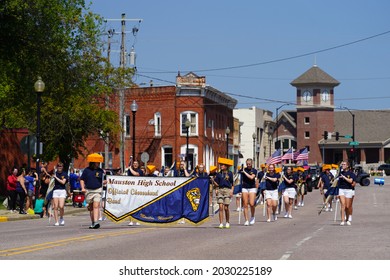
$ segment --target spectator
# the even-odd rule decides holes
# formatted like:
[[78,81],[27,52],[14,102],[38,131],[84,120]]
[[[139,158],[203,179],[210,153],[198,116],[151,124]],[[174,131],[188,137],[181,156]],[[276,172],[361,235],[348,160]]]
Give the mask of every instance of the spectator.
[[10,210],[11,213],[16,213],[16,208],[17,192],[16,190],[18,178],[17,180],[18,170],[15,166],[12,170],[12,174],[10,174],[7,178],[7,184],[8,202],[8,206]]
[[25,177],[27,190],[26,205],[26,210],[28,213],[30,208],[31,210],[33,207],[33,197],[35,193],[35,184],[38,180],[38,175],[37,173],[32,171],[33,170],[29,170],[27,175]]
[[27,190],[25,180],[26,172],[24,168],[20,168],[18,171],[17,182],[16,190],[19,196],[19,214],[27,214],[24,209],[25,199],[27,194]]

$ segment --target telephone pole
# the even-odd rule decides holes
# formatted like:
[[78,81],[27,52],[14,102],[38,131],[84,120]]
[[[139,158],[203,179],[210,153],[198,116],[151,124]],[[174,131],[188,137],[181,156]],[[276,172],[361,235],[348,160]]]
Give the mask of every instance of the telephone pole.
[[[119,156],[122,173],[126,169],[125,161],[125,152],[124,154],[125,146],[125,135],[124,120],[125,90],[123,82],[122,80],[119,86],[119,116],[121,129],[120,138],[120,149]],[[120,62],[119,67],[124,69],[125,65],[125,60],[126,53],[125,48],[126,26],[126,21],[137,21],[141,23],[142,19],[126,19],[126,14],[122,12],[121,19],[105,19],[105,21],[121,21],[121,34],[120,57]],[[108,56],[110,52],[110,44],[108,50]],[[124,77],[120,77],[121,80]],[[108,146],[107,149],[108,151]]]

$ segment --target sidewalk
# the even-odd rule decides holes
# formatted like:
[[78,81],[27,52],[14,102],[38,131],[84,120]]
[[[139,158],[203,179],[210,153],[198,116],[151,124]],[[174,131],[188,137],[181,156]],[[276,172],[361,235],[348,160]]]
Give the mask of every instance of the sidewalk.
[[[12,214],[9,210],[1,209],[0,212],[0,222],[16,221],[20,220],[39,219],[40,219],[40,215],[21,214],[17,213],[19,212],[13,213]],[[87,209],[84,207],[81,208],[72,206],[72,203],[66,203],[65,206],[65,216],[73,215],[79,213],[88,213]]]

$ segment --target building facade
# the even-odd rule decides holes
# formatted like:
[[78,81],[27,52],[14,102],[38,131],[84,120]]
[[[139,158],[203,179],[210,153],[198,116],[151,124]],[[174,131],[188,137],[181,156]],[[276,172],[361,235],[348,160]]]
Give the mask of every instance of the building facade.
[[256,168],[268,158],[273,151],[273,136],[275,125],[272,119],[272,112],[267,110],[260,109],[253,106],[254,107],[246,108],[234,109],[233,112],[235,118],[239,119],[240,123],[240,151],[244,159],[250,158],[254,159],[255,165]]
[[[200,163],[204,163],[207,169],[212,165],[216,165],[219,157],[234,157],[233,139],[236,132],[233,117],[233,108],[238,104],[236,100],[214,88],[207,85],[205,77],[200,77],[191,72],[184,76],[177,75],[176,86],[149,87],[141,88],[136,87],[125,89],[124,96],[124,125],[123,130],[124,136],[123,151],[126,167],[131,156],[140,161],[147,155],[148,161],[140,164],[152,164],[158,167],[169,166],[182,160],[188,161],[188,170],[192,170]],[[109,145],[108,153],[109,161],[107,168],[119,168],[121,164],[120,159],[121,145]],[[92,152],[97,152],[105,155],[103,139],[91,137],[87,142],[88,150]],[[135,101],[139,108],[134,114],[131,110],[131,104]],[[82,158],[74,163],[76,167],[84,163]],[[117,107],[118,102],[112,100],[113,108]],[[134,149],[135,155],[131,154]]]

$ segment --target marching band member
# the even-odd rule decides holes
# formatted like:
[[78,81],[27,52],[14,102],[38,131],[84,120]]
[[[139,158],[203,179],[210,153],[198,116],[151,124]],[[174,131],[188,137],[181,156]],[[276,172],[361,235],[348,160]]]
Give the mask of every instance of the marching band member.
[[[304,205],[304,199],[306,188],[306,176],[305,176],[303,167],[298,167],[297,172],[298,172],[297,191],[297,196],[296,203],[298,202],[297,206],[303,207]],[[298,201],[299,199],[299,203]]]
[[267,222],[271,222],[271,210],[272,212],[274,221],[276,221],[277,217],[276,213],[278,200],[278,182],[281,174],[275,173],[275,165],[271,163],[268,167],[268,171],[265,176],[266,183],[265,196],[266,201],[267,205],[267,218],[268,216]]
[[340,176],[338,181],[339,193],[341,216],[341,221],[340,225],[342,226],[346,224],[351,226],[351,221],[348,219],[346,222],[346,217],[351,214],[352,200],[354,187],[353,186],[356,180],[356,174],[349,169],[349,165],[347,161],[343,161],[341,164],[341,171]]
[[215,184],[217,187],[216,191],[217,201],[219,205],[219,221],[220,223],[219,228],[223,228],[223,215],[225,212],[225,220],[226,218],[225,228],[230,228],[230,219],[229,206],[233,193],[233,173],[230,171],[228,169],[227,159],[221,159],[221,157],[218,161],[220,164],[220,172],[218,172],[215,179],[213,179]]
[[297,177],[293,174],[292,169],[292,167],[288,166],[286,170],[286,174],[283,174],[282,177],[284,181],[285,187],[285,189],[283,193],[283,197],[285,205],[286,212],[285,213],[284,218],[288,218],[292,219],[292,212],[294,201],[295,198],[297,193],[296,190],[296,186],[295,181],[296,183]]
[[[334,178],[333,174],[330,172],[331,166],[329,165],[325,165],[321,168],[323,169],[323,173],[320,176],[320,178],[317,187],[319,188],[321,196],[322,194],[324,202],[326,201],[326,197],[325,194],[328,189],[331,185],[332,182]],[[325,211],[333,211],[332,208],[332,200],[330,200],[329,203],[329,208],[327,204],[325,207]]]
[[[250,158],[246,160],[246,167],[242,171],[242,197],[245,221],[244,226],[253,225],[255,222],[255,201],[257,190],[256,184],[256,180],[257,170],[252,167],[253,162]],[[248,215],[248,203],[251,211],[251,218],[249,222]]]
[[103,184],[105,184],[105,181],[103,181],[104,175],[104,171],[99,167],[99,163],[103,163],[103,157],[98,154],[91,154],[87,156],[87,160],[89,163],[89,167],[85,168],[80,179],[80,184],[82,192],[86,193],[86,201],[88,204],[88,209],[90,213],[91,224],[90,229],[98,229],[100,226],[98,222],[99,218],[99,210],[102,197]]

